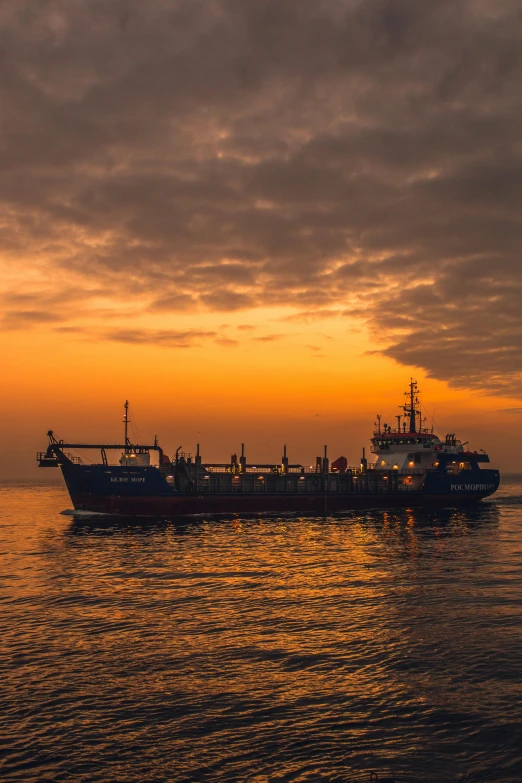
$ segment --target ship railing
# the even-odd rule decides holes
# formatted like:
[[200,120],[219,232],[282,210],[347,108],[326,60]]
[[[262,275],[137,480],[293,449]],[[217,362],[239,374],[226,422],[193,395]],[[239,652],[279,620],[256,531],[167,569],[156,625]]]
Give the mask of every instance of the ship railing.
[[376,430],[372,431],[374,436],[383,439],[390,437],[412,438],[424,436],[433,436],[434,432],[432,428],[423,428],[414,432],[395,429],[394,428],[387,432]]
[[[325,475],[323,471],[312,466],[308,467],[302,466],[289,466],[285,473],[281,465],[261,464],[255,466],[247,465],[243,471],[239,464],[236,466],[227,463],[223,464],[208,465],[202,464],[202,470],[211,473],[226,473],[236,475],[245,475],[268,474],[283,476],[316,475]],[[342,473],[337,470],[330,469],[328,473],[331,476],[342,475],[349,472],[355,473],[355,468],[348,468]]]
[[[256,466],[247,465],[243,471],[240,465],[226,464],[202,464],[200,470],[206,473],[211,474],[254,475],[258,474],[271,475],[282,477],[303,476],[323,476],[327,474],[313,466],[289,466],[286,474],[280,465],[261,464]],[[350,473],[354,476],[360,476],[366,473],[387,475],[396,474],[402,477],[407,476],[424,476],[427,470],[419,468],[396,469],[370,464],[365,470],[359,467],[348,467],[344,472],[329,468],[328,477],[342,476]]]
[[[186,451],[181,450],[177,452],[178,459],[183,458],[184,458],[186,462],[188,460],[192,461],[192,454],[193,453]],[[173,462],[175,462],[175,456],[172,461]]]
[[401,483],[388,486],[389,482],[378,482],[369,488],[368,483],[357,479],[343,487],[327,486],[323,487],[315,485],[311,487],[304,484],[296,487],[294,482],[288,482],[287,486],[278,482],[260,481],[247,485],[237,476],[237,481],[232,481],[230,485],[216,489],[207,481],[199,481],[196,491],[202,494],[218,492],[229,492],[240,494],[244,492],[266,495],[292,494],[311,491],[334,495],[340,492],[348,492],[353,494],[370,492],[385,495],[390,494],[414,492],[419,488],[411,484]]
[[373,465],[368,465],[367,470],[369,472],[381,473],[386,474],[392,473],[401,476],[406,476],[425,475],[426,469],[420,468],[409,468],[395,469],[371,464]]
[[[55,455],[51,454],[47,451],[45,452],[37,452],[37,460],[41,461],[46,459],[47,461],[54,460],[58,465],[58,461]],[[75,456],[69,453],[64,453],[64,455],[68,460],[74,464],[79,465],[83,464],[83,460],[79,456]]]

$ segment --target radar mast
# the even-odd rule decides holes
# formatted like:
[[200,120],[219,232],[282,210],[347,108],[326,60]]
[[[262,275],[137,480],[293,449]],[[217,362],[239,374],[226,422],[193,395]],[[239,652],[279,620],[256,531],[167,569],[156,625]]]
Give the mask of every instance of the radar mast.
[[[411,378],[409,386],[409,390],[404,393],[407,398],[407,404],[402,407],[404,411],[404,415],[409,418],[410,426],[409,432],[413,433],[417,432],[417,416],[421,417],[417,406],[419,406],[418,387],[417,382]],[[422,423],[420,420],[419,425],[420,429],[422,429]]]

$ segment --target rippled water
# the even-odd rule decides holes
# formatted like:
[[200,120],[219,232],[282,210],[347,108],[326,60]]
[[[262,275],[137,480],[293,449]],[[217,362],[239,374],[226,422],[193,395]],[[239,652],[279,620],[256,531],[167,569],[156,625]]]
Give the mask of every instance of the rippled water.
[[0,489],[0,601],[2,781],[146,782],[151,781],[332,782],[369,780],[371,772],[405,781],[522,781],[522,478],[509,477],[495,499],[471,511],[359,512],[329,519],[269,519],[133,524],[102,518],[72,517],[59,513],[71,505],[62,485],[3,485]]

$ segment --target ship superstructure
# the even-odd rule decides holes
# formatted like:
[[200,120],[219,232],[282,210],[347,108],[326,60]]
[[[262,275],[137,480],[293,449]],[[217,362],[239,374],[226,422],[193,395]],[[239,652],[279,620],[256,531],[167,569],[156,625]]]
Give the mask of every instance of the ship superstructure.
[[[374,470],[386,471],[390,469],[397,472],[399,483],[418,490],[425,482],[426,476],[432,473],[455,477],[462,474],[465,479],[479,470],[479,463],[489,462],[489,457],[483,452],[472,452],[465,449],[467,444],[458,439],[454,433],[446,434],[443,441],[434,432],[433,426],[426,428],[420,407],[417,382],[411,379],[408,391],[404,393],[407,398],[406,403],[402,406],[403,414],[396,415],[396,427],[381,422],[382,417],[378,414],[376,426],[372,439],[372,452],[377,456],[373,466]],[[482,471],[481,478],[487,475]]]
[[[37,455],[41,467],[60,466],[75,509],[128,515],[171,516],[207,513],[239,513],[288,512],[321,514],[352,509],[378,507],[453,506],[479,501],[497,490],[500,479],[498,470],[480,467],[490,459],[484,452],[471,452],[451,433],[442,440],[425,426],[420,410],[417,383],[411,379],[406,402],[394,428],[378,419],[371,441],[375,462],[368,462],[364,452],[359,465],[350,468],[344,456],[330,463],[326,445],[312,467],[289,462],[286,445],[279,464],[248,463],[243,443],[240,458],[234,453],[228,463],[207,463],[203,461],[198,444],[194,457],[178,448],[172,458],[168,457],[155,439],[153,445],[132,444],[128,435],[128,402],[125,403],[124,442],[119,444],[64,443],[50,430],[48,450]],[[82,452],[96,450],[100,455],[98,463],[70,454],[68,449]],[[109,456],[115,452],[119,457],[116,461]],[[157,454],[153,463],[150,453]]]

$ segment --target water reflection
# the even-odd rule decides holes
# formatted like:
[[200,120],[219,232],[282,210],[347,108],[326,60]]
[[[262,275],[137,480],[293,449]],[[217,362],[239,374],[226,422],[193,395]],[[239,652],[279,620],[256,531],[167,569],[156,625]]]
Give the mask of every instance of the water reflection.
[[134,535],[138,536],[159,533],[169,530],[181,535],[185,534],[189,528],[196,528],[204,523],[204,518],[181,518],[174,520],[157,517],[144,518],[95,515],[97,516],[82,515],[74,518],[64,532],[64,537],[86,536],[93,535],[98,536],[119,534]]
[[4,573],[12,574],[0,628],[9,673],[2,702],[10,745],[6,775],[32,783],[46,779],[104,781],[117,778],[133,783],[155,777],[173,782],[314,781],[368,780],[370,769],[405,780],[450,783],[472,771],[492,780],[515,781],[522,740],[522,685],[519,674],[522,617],[522,520],[516,505],[489,503],[467,510],[366,511],[321,518],[190,519],[181,521],[59,516],[54,512],[61,497],[39,493],[13,499],[10,524],[1,528]]
[[170,519],[159,517],[142,518],[107,515],[72,514],[73,520],[64,532],[64,536],[112,535],[122,533],[129,535],[148,535],[168,531],[181,536],[208,525],[247,531],[258,526],[272,526],[276,529],[287,526],[297,526],[304,530],[322,526],[330,529],[334,526],[351,528],[354,524],[391,538],[413,541],[417,538],[437,536],[461,536],[480,533],[480,529],[498,525],[500,512],[497,504],[491,502],[467,509],[435,509],[371,510],[364,512],[347,512],[320,517],[289,515],[270,515],[242,517],[232,514],[216,516],[208,515],[189,516]]

